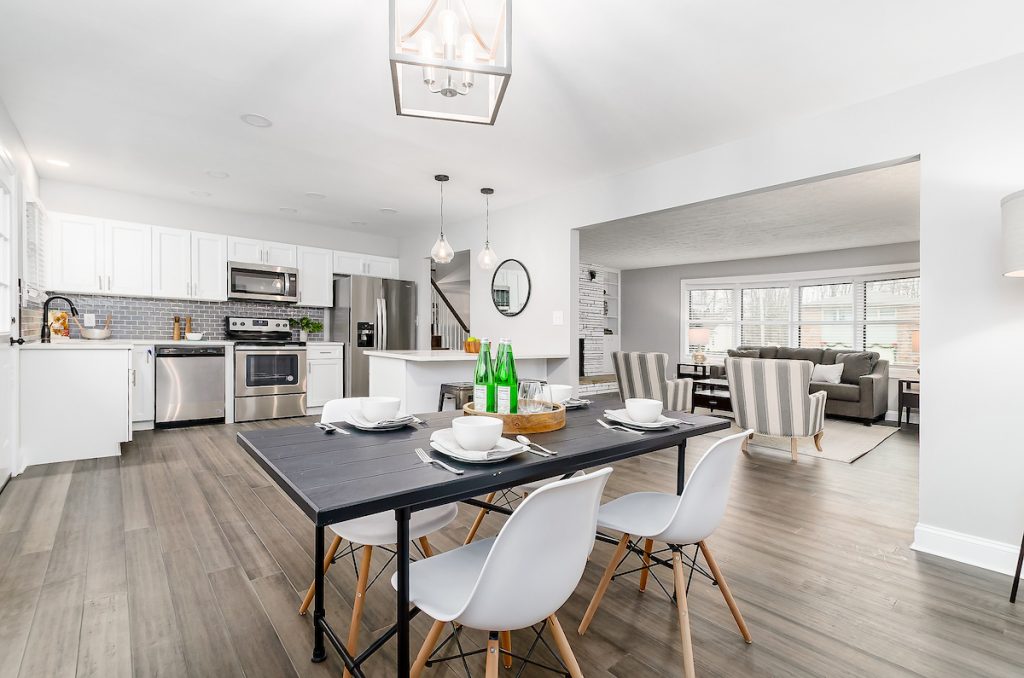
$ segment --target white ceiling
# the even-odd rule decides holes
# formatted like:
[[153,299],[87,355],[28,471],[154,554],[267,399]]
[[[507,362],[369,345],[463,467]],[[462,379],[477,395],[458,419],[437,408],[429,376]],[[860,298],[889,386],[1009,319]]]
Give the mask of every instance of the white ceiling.
[[909,163],[645,214],[580,229],[580,261],[624,270],[817,252],[917,241],[919,237],[919,162]]
[[[512,79],[495,127],[396,117],[388,67],[388,3],[383,0],[281,0],[140,2],[136,0],[0,0],[0,93],[44,177],[251,212],[275,214],[280,207],[297,207],[300,219],[390,233],[436,221],[436,172],[449,173],[449,218],[475,218],[483,209],[480,186],[495,186],[495,210],[599,176],[614,174],[745,136],[771,123],[857,102],[1021,51],[1024,4],[1016,1],[850,0],[650,0],[632,3],[608,0],[515,0],[513,14]],[[238,121],[247,111],[270,117],[274,127],[259,130]],[[66,159],[72,167],[63,169],[45,163],[48,158]],[[205,170],[230,172],[230,179],[210,178]],[[321,201],[302,196],[309,191],[327,194]],[[397,216],[379,213],[382,206],[399,209]]]

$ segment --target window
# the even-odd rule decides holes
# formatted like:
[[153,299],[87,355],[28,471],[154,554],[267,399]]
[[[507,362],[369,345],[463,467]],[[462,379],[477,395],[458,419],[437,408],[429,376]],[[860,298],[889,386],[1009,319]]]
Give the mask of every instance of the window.
[[734,300],[735,292],[731,289],[697,289],[688,291],[688,328],[705,328],[710,335],[706,345],[694,344],[704,351],[715,353],[723,353],[736,345],[734,326],[735,305]]
[[739,345],[785,345],[812,348],[876,351],[893,365],[917,366],[920,357],[915,350],[919,328],[920,279],[915,273],[884,276],[853,276],[841,278],[787,281],[778,283],[701,285],[684,282],[684,301],[683,354],[698,351],[722,355]]

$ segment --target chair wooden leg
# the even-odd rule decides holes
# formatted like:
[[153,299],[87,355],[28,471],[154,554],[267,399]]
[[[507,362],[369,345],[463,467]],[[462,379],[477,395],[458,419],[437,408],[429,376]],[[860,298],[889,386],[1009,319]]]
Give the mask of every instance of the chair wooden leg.
[[[464,542],[464,545],[471,543],[474,539],[485,517],[490,512],[486,509],[481,508],[476,517]],[[492,492],[485,497],[485,503],[492,503],[496,495],[496,492]]]
[[[357,654],[358,639],[366,589],[371,567],[372,546],[364,546],[360,565],[347,645],[348,651],[353,655]],[[352,674],[346,668],[342,678],[350,678]]]
[[[342,537],[335,536],[325,555],[323,567],[325,574],[330,566],[338,549],[342,542]],[[313,600],[315,593],[315,582],[310,584],[305,597],[299,609],[299,615],[305,615],[309,607]]]
[[423,552],[424,556],[428,558],[434,555],[430,544],[427,537],[423,536],[424,537],[420,537],[418,541]]
[[723,575],[710,549],[705,541],[700,541],[698,545],[712,573],[725,600],[746,643],[752,643],[752,639],[748,629]]
[[549,627],[553,636],[560,655],[572,678],[583,678],[582,672],[569,644],[568,640],[555,614],[548,617]]
[[681,557],[678,551],[673,551],[673,565],[678,617],[679,619],[683,658],[683,674],[685,678],[695,678],[695,671],[686,594],[686,582]]
[[791,440],[791,455],[794,462],[798,461],[798,441],[796,437],[792,437]]
[[438,640],[445,627],[445,623],[440,621],[435,620],[432,625],[417,656],[410,673],[410,678],[419,678],[428,660],[435,648]]
[[507,653],[502,655],[503,665],[505,669],[512,669],[512,657],[510,653],[512,648],[511,637],[511,631],[502,631],[499,634],[500,647]]
[[614,573],[617,565],[624,555],[628,544],[629,535],[625,533],[619,542],[614,554],[606,568],[593,597],[580,624],[578,631],[580,635],[585,634],[599,606]]
[[646,568],[641,571],[639,589],[642,593],[646,590],[649,573],[649,568],[651,560],[650,556],[653,549],[653,539],[645,539],[644,550],[643,563]]
[[749,455],[748,444],[749,446],[749,441],[753,439],[753,433],[744,438],[741,444],[741,451],[745,454]]
[[824,431],[820,431],[815,434],[813,438],[816,449],[820,452],[823,452],[821,442],[824,435]]
[[485,674],[486,678],[498,678],[499,653],[499,643],[498,634],[492,633],[488,640],[486,654],[486,670]]

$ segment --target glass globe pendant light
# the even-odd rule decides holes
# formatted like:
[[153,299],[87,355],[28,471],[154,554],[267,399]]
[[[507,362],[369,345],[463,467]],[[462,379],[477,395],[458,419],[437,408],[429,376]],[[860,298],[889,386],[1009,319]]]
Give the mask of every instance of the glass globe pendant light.
[[486,204],[485,221],[485,245],[482,251],[478,255],[478,263],[481,268],[487,270],[493,269],[496,265],[498,261],[498,257],[490,245],[489,240],[489,198],[495,191],[491,188],[483,188],[479,191],[485,195]]
[[435,262],[445,264],[451,262],[454,256],[454,250],[448,242],[445,237],[443,228],[444,224],[443,201],[443,186],[449,179],[448,175],[439,174],[434,177],[436,181],[440,183],[440,232],[439,237],[431,249],[431,257]]

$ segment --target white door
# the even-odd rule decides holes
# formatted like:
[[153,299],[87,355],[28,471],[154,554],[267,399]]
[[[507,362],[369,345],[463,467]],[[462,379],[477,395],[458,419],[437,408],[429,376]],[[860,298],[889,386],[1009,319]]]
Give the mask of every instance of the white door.
[[120,295],[135,296],[152,296],[152,246],[151,241],[152,227],[148,225],[116,221],[108,221],[106,231],[106,292]]
[[191,233],[191,296],[196,299],[211,301],[227,301],[227,237],[220,235],[196,232]]
[[154,345],[141,346],[135,345],[132,350],[132,422],[149,422],[155,420],[155,360]]
[[[17,403],[17,354],[9,340],[11,334],[17,332],[17,324],[13,317],[17,309],[16,286],[16,272],[18,227],[18,202],[15,197],[13,172],[8,172],[5,164],[0,164],[0,489],[16,469],[14,431],[18,416]],[[0,146],[0,160],[7,155]]]
[[329,250],[305,247],[299,247],[297,251],[298,257],[298,279],[300,294],[299,303],[304,306],[329,307],[333,305],[333,252]]
[[264,253],[263,242],[244,238],[228,237],[227,241],[229,261],[248,263],[266,263]]
[[342,397],[343,389],[343,379],[342,362],[339,358],[331,360],[307,360],[307,407],[320,407],[330,400]]
[[398,278],[398,262],[396,259],[380,257],[367,257],[365,260],[365,266],[366,274],[374,277],[389,278]]
[[54,253],[51,278],[54,291],[69,292],[100,293],[104,291],[105,275],[104,238],[105,228],[103,220],[94,218],[62,214],[52,214]]
[[346,252],[334,251],[334,274],[347,275],[366,275],[363,255]]
[[297,267],[297,246],[288,244],[266,241],[263,244],[267,264],[278,266],[282,266],[294,268]]
[[190,297],[190,288],[191,233],[186,230],[157,227],[152,227],[152,293],[155,297],[184,299]]

